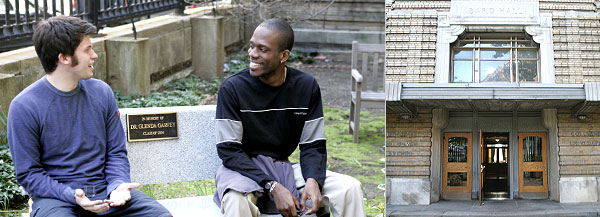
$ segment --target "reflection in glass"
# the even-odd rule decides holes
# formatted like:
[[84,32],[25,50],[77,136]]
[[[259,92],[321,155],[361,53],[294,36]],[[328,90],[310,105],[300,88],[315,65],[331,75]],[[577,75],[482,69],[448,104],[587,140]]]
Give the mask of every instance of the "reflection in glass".
[[524,172],[523,185],[528,186],[542,186],[543,184],[543,179],[542,172]]
[[510,61],[491,61],[481,61],[480,82],[510,82]]
[[524,138],[523,139],[523,162],[542,162],[542,138],[537,136],[528,136]]
[[473,51],[471,50],[457,50],[454,55],[454,58],[457,59],[472,59],[472,55]]
[[526,50],[522,49],[518,51],[518,58],[520,58],[537,59],[537,51],[535,50]]
[[510,42],[506,41],[487,42],[485,42],[481,41],[480,47],[510,47]]
[[467,173],[465,172],[460,172],[456,173],[454,172],[450,172],[448,173],[447,182],[447,186],[467,186]]
[[472,61],[455,61],[454,64],[454,73],[453,82],[472,82]]
[[508,50],[482,50],[481,53],[481,58],[484,59],[509,59],[510,57],[510,51]]
[[538,78],[537,61],[535,60],[520,60],[518,61],[519,75],[519,81],[531,81],[536,82],[540,79]]
[[467,138],[463,137],[450,137],[448,141],[449,146],[448,149],[448,162],[467,162],[468,150],[467,151],[468,146],[468,142]]

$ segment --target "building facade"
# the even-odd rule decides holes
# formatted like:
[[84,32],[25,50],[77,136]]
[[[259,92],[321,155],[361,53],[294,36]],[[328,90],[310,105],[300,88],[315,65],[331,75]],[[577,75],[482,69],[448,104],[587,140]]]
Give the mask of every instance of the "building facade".
[[444,199],[470,200],[485,199],[549,199],[562,202],[600,202],[600,72],[600,0],[462,0],[444,1],[386,0],[386,198],[388,204],[428,204]]

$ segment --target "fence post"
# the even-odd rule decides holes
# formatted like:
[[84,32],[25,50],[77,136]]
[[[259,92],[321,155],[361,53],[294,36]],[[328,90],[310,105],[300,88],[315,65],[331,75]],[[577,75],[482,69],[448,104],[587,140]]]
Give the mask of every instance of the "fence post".
[[185,2],[186,1],[182,0],[177,1],[179,2],[179,6],[176,10],[177,15],[184,15],[185,6],[186,6]]
[[87,21],[91,23],[95,26],[98,32],[100,28],[99,25],[98,15],[99,13],[99,5],[100,1],[94,0],[87,0],[86,3],[86,11],[88,15],[88,19]]

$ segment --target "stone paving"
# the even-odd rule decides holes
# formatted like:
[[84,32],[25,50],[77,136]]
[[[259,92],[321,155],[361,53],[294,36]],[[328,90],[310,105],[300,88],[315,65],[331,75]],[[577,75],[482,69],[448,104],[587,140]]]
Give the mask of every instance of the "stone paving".
[[484,201],[484,205],[480,206],[478,201],[444,200],[428,205],[387,205],[386,210],[388,217],[402,217],[406,216],[433,217],[441,216],[445,217],[450,216],[467,216],[471,217],[480,216],[504,216],[508,217],[521,216],[594,216],[600,216],[600,203],[560,203],[548,200],[517,200],[495,201]]

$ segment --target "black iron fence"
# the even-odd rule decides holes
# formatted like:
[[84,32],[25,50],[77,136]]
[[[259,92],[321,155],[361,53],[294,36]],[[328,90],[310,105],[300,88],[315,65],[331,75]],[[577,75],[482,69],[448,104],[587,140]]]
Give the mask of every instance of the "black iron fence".
[[181,14],[188,4],[211,1],[171,0],[0,0],[0,52],[20,47],[31,45],[31,38],[36,23],[52,16],[63,15],[79,17],[93,24],[99,29],[106,26],[121,24],[128,22],[135,18],[138,18],[170,10],[174,10]]

